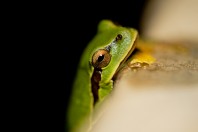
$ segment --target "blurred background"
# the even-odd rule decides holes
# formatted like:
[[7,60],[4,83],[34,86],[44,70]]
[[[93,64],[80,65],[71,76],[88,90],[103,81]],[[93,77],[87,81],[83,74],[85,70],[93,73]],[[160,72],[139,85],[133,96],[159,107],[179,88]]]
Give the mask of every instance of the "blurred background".
[[60,3],[47,3],[43,6],[44,8],[40,17],[45,19],[44,23],[47,34],[51,34],[47,38],[49,42],[53,44],[46,47],[50,47],[47,53],[51,53],[49,57],[46,53],[46,57],[49,61],[49,77],[53,76],[48,84],[51,87],[47,88],[50,98],[46,98],[47,109],[52,111],[54,114],[48,113],[49,117],[45,120],[49,120],[53,119],[53,125],[48,125],[49,128],[59,132],[64,131],[65,121],[65,111],[66,111],[71,90],[72,83],[74,78],[79,60],[84,49],[96,33],[99,21],[103,19],[110,19],[124,26],[132,27],[138,29],[141,37],[158,41],[172,42],[173,41],[190,41],[197,42],[197,27],[198,20],[197,14],[198,4],[196,0],[183,0],[179,1],[175,0],[160,1],[156,0],[149,1],[143,0],[133,0],[111,1],[100,0],[96,1],[72,1]]

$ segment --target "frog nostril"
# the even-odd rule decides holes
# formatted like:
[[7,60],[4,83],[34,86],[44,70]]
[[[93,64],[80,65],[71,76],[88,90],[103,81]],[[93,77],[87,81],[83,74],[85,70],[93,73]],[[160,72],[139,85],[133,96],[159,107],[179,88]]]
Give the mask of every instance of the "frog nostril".
[[122,35],[120,34],[119,33],[116,37],[116,41],[121,40],[122,39]]

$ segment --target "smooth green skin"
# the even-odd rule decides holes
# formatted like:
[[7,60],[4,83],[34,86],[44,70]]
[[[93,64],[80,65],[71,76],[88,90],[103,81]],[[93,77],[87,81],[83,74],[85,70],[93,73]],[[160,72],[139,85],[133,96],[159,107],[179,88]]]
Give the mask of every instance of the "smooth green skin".
[[91,79],[93,72],[94,68],[91,64],[93,54],[99,49],[104,49],[106,46],[111,44],[115,39],[118,34],[122,34],[122,40],[112,46],[110,51],[111,57],[111,61],[106,67],[102,68],[101,80],[99,84],[100,88],[99,89],[99,99],[98,103],[101,103],[104,99],[111,91],[113,87],[113,83],[112,78],[123,60],[125,59],[130,49],[134,48],[134,43],[138,35],[137,30],[116,25],[112,21],[108,20],[102,20],[99,24],[97,33],[84,51],[80,60],[80,61],[76,77],[74,82],[73,89],[68,110],[67,117],[68,122],[67,126],[68,126],[70,132],[77,132],[80,127],[82,123],[87,122],[83,129],[89,129],[92,122],[91,115],[94,109],[93,102],[93,96],[91,90]]

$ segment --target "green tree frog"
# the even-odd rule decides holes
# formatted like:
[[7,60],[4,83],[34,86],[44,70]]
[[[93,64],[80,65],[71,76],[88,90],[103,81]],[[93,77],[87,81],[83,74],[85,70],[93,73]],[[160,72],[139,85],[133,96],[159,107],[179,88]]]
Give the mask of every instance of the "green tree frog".
[[[110,94],[113,88],[114,79],[116,74],[122,67],[124,63],[134,50],[136,46],[136,41],[138,36],[138,32],[136,29],[124,27],[119,25],[114,24],[111,20],[101,20],[98,25],[97,33],[87,46],[82,55],[80,61],[77,71],[76,77],[74,81],[70,102],[67,113],[67,125],[69,129],[69,132],[82,132],[80,131],[87,132],[91,128],[92,120],[92,114],[95,109],[96,105],[100,104],[104,100],[106,96]],[[87,124],[82,126],[85,122]]]

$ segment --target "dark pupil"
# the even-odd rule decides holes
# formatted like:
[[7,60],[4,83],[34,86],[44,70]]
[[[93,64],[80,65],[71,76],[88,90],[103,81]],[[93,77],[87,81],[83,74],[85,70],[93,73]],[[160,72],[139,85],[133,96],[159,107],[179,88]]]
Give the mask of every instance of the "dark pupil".
[[100,62],[104,59],[104,55],[100,55],[98,58],[98,62]]

